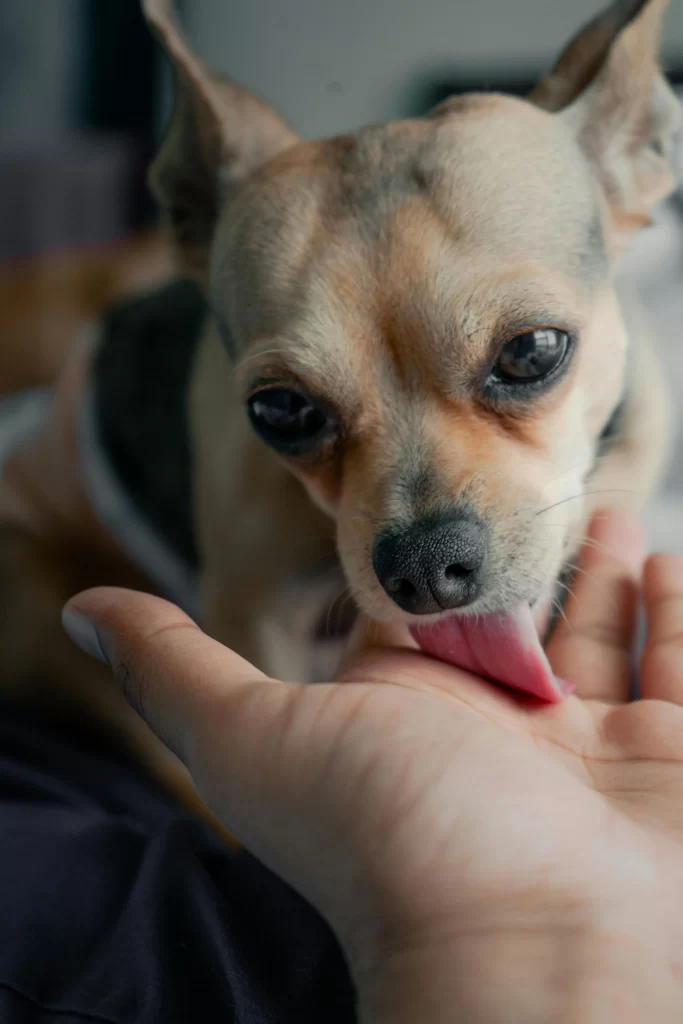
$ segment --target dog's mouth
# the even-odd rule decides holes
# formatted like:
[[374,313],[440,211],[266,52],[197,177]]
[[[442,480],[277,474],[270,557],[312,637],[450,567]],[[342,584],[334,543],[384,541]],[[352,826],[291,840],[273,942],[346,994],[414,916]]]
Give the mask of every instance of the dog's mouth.
[[437,621],[411,627],[411,633],[424,652],[438,659],[549,703],[558,703],[571,692],[571,686],[555,676],[543,647],[533,612],[528,603],[522,603],[507,611],[463,617],[449,616]]
[[[571,581],[573,574],[569,569],[563,569],[554,588],[532,605],[522,601],[507,610],[465,616],[452,613],[423,623],[413,621],[409,632],[424,653],[451,665],[547,703],[558,703],[574,690],[573,685],[554,675],[543,646],[543,640],[551,635],[568,589],[564,581]],[[345,638],[349,636],[357,614],[357,606],[344,595],[325,614],[316,632],[317,639]],[[339,616],[340,608],[345,613]]]

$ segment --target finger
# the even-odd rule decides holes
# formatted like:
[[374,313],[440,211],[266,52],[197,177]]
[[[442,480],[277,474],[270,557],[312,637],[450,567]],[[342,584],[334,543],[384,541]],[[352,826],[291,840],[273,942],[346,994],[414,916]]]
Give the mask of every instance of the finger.
[[578,696],[587,699],[626,701],[629,696],[633,672],[633,642],[636,627],[640,580],[645,552],[643,528],[632,514],[614,509],[600,512],[592,522],[580,562],[580,573],[565,608],[565,618],[559,625],[548,646],[548,655],[556,675],[575,684]]
[[641,692],[643,697],[683,704],[683,559],[673,555],[654,555],[646,563],[643,584],[643,595],[648,622],[648,637],[642,660],[641,681]]
[[63,613],[64,627],[73,640],[87,653],[109,663],[128,701],[165,744],[185,760],[193,727],[219,702],[224,703],[231,692],[266,677],[246,661],[204,634],[190,618],[169,602],[144,594],[116,588],[97,588],[78,595],[69,602]]

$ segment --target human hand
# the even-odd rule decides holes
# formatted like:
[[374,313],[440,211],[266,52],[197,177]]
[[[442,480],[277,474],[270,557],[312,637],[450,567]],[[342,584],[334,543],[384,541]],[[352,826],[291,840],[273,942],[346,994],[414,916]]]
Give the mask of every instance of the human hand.
[[644,595],[651,634],[641,667],[642,702],[626,703],[642,544],[633,523],[615,512],[596,523],[575,594],[548,651],[555,673],[576,683],[579,695],[551,707],[526,700],[419,654],[405,633],[371,628],[339,683],[313,686],[274,682],[209,638],[174,607],[157,599],[128,591],[96,590],[80,595],[69,604],[64,624],[75,639],[93,652],[104,651],[127,697],[162,739],[183,758],[208,806],[248,848],[319,908],[342,942],[358,987],[364,1020],[411,1021],[679,1020],[683,1009],[683,690],[683,562],[670,556],[655,556],[645,566]]

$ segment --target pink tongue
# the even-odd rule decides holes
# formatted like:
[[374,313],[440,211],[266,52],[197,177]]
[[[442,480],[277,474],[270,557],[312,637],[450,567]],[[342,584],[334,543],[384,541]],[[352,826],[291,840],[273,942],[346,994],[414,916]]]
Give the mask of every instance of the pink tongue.
[[449,617],[428,625],[412,627],[411,633],[423,651],[439,659],[520,691],[531,694],[547,702],[560,702],[571,689],[554,675],[539,639],[530,608],[525,603],[508,612],[461,618]]

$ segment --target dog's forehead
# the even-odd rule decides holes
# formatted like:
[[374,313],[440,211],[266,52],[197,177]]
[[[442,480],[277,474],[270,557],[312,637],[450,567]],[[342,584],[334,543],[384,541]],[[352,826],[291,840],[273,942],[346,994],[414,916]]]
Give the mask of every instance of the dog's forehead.
[[[496,280],[505,279],[514,303],[516,269],[532,265],[549,279],[563,281],[577,292],[593,287],[604,276],[605,262],[598,189],[583,155],[562,120],[523,101],[501,96],[475,95],[449,101],[428,118],[371,127],[347,137],[295,146],[260,173],[231,207],[217,235],[214,281],[218,307],[225,304],[242,343],[280,333],[284,323],[316,322],[319,337],[329,324],[327,349],[334,334],[367,332],[383,299],[410,291],[411,304],[425,312],[424,322],[443,320],[466,293],[506,301]],[[540,282],[539,309],[549,289]]]
[[492,245],[501,256],[513,259],[536,259],[555,270],[583,272],[585,266],[571,266],[579,258],[587,257],[598,241],[601,217],[598,185],[573,134],[561,117],[542,111],[527,102],[504,96],[476,95],[451,101],[436,111],[434,140],[420,156],[431,199],[440,215],[464,244]]
[[515,98],[488,94],[475,94],[451,100],[424,119],[371,126],[352,135],[297,146],[272,162],[251,184],[240,220],[247,233],[266,244],[275,239],[301,240],[324,227],[331,237],[337,229],[353,222],[362,240],[382,241],[391,230],[393,217],[402,204],[417,197],[434,206],[448,231],[457,233],[462,241],[494,241],[516,255],[551,260],[583,245],[587,226],[593,229],[597,211],[597,187],[574,137],[562,119]]

